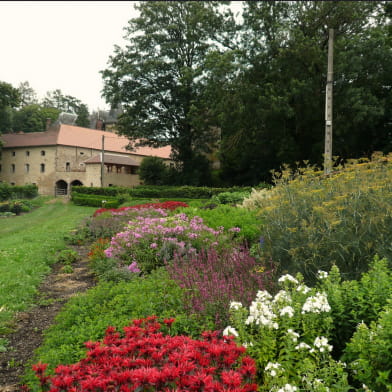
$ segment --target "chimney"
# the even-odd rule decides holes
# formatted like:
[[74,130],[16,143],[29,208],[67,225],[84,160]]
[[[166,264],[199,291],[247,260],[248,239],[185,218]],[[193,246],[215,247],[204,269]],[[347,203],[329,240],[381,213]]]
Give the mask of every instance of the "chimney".
[[96,129],[99,130],[103,130],[103,120],[99,119],[97,119],[96,124]]
[[46,131],[48,131],[51,125],[52,120],[50,119],[52,118],[47,118],[46,121]]

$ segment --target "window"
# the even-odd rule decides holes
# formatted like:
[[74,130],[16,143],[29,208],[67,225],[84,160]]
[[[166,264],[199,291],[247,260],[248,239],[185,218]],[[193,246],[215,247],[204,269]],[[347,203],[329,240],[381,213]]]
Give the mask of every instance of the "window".
[[134,166],[132,166],[131,169],[131,174],[138,174],[138,167]]
[[66,162],[66,171],[69,172],[71,171],[70,162]]
[[26,156],[30,156],[30,151],[27,151],[25,152]]
[[43,149],[41,152],[41,156],[45,156],[45,151]]
[[12,151],[12,156],[16,156],[16,152],[14,151]]
[[15,164],[11,164],[11,173],[15,173]]
[[27,162],[27,164],[25,164],[25,169],[26,173],[29,173],[30,166]]
[[40,172],[43,173],[45,172],[45,164],[41,163],[40,166]]
[[13,182],[9,183],[13,186],[15,185],[15,182]]
[[2,170],[2,165],[0,163],[0,173]]

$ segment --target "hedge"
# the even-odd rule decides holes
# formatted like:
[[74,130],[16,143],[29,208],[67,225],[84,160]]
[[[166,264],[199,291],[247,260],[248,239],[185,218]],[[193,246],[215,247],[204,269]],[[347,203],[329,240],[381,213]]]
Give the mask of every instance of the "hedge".
[[223,192],[251,192],[252,187],[245,187],[217,188],[205,187],[183,186],[149,186],[141,185],[133,188],[121,187],[108,187],[104,188],[96,187],[74,186],[71,191],[83,194],[109,196],[128,195],[135,198],[177,198],[202,199],[206,199]]
[[71,200],[77,205],[89,206],[98,207],[113,208],[117,208],[123,202],[123,198],[118,198],[110,196],[100,195],[95,195],[85,194],[74,192],[72,192]]
[[38,196],[38,186],[31,184],[22,186],[18,186],[10,185],[6,183],[0,183],[0,201],[18,199],[31,199]]

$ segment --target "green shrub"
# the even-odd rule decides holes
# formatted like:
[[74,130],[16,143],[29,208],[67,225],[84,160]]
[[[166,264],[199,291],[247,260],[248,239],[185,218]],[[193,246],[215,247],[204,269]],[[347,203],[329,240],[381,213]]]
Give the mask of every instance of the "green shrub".
[[145,184],[150,185],[162,185],[164,182],[167,175],[167,167],[163,160],[158,157],[151,156],[143,158],[139,168],[139,177]]
[[321,280],[320,289],[326,293],[332,309],[331,314],[333,321],[332,342],[336,356],[340,356],[346,344],[352,336],[357,325],[362,322],[369,324],[378,319],[380,313],[387,303],[388,299],[392,297],[392,272],[386,259],[380,259],[376,256],[371,263],[369,271],[363,274],[359,280],[342,281],[341,275],[337,267],[333,266],[327,278]]
[[358,387],[365,385],[371,390],[379,392],[386,392],[392,390],[392,313],[392,297],[389,303],[376,321],[372,321],[369,326],[363,322],[359,324],[353,337],[347,347],[344,360],[348,362],[348,368],[351,370],[353,379],[357,382]]
[[31,184],[22,186],[18,186],[10,185],[6,183],[0,183],[0,200],[22,199],[24,198],[29,199],[34,198],[38,196],[38,186]]
[[392,153],[387,157],[376,157],[371,161],[354,161],[327,177],[322,172],[310,167],[300,170],[296,174],[286,169],[276,181],[276,186],[270,190],[255,191],[243,204],[252,209],[263,218],[263,227],[262,234],[265,240],[264,251],[266,258],[270,258],[279,265],[280,271],[292,273],[301,272],[308,282],[313,282],[319,269],[328,271],[333,264],[337,265],[345,279],[356,279],[368,269],[369,262],[376,253],[392,261],[392,249],[391,245],[392,231]]
[[215,208],[209,209],[207,204],[207,208],[200,208],[190,207],[177,210],[184,213],[189,217],[200,216],[207,226],[217,229],[222,226],[226,229],[229,229],[233,227],[238,227],[242,230],[238,233],[236,233],[236,237],[243,241],[246,241],[249,245],[259,240],[261,232],[262,220],[254,212],[242,207],[235,207],[228,205],[219,205]]
[[242,192],[223,192],[216,195],[212,197],[211,201],[212,203],[225,204],[235,204],[242,203],[244,199],[250,196],[250,192],[244,192],[246,191]]
[[[194,337],[200,336],[202,331],[213,329],[211,320],[199,319],[195,316],[187,316],[183,308],[183,292],[168,276],[165,270],[159,270],[146,277],[116,284],[112,282],[102,282],[98,285],[84,294],[71,299],[56,318],[56,322],[45,332],[44,343],[36,352],[33,362],[41,361],[50,364],[51,370],[59,364],[69,364],[79,361],[87,351],[83,342],[99,340],[103,338],[105,330],[109,325],[121,328],[129,324],[129,320],[145,317],[149,315],[156,315],[169,318],[174,316],[177,320],[172,330],[172,334],[184,334]],[[35,377],[30,370],[25,378],[29,384],[35,384]]]
[[76,205],[81,205],[97,207],[112,208],[117,208],[122,202],[124,198],[110,196],[104,195],[106,196],[98,195],[80,194],[73,191],[71,199]]
[[58,262],[65,264],[70,265],[74,263],[78,260],[79,256],[77,252],[71,249],[64,249],[57,255],[56,260]]

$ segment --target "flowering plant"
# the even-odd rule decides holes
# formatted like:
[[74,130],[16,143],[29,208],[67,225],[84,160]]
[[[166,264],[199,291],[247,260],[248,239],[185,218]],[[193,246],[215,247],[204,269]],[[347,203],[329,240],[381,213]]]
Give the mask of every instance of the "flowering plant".
[[112,212],[110,213],[125,211],[133,209],[142,209],[146,208],[163,209],[167,209],[172,211],[179,207],[188,207],[188,204],[178,201],[165,201],[167,202],[158,203],[160,202],[154,203],[148,203],[140,204],[132,206],[127,206],[119,208],[110,208],[112,209],[101,208],[95,211],[93,215],[95,217],[105,212]]
[[192,252],[188,254],[174,254],[173,262],[167,263],[166,267],[172,279],[179,283],[179,286],[186,290],[185,305],[191,314],[197,314],[213,318],[217,327],[225,326],[228,320],[230,302],[236,300],[249,305],[258,290],[271,287],[271,275],[273,271],[272,267],[263,265],[254,257],[250,255],[249,250],[245,247],[226,249],[219,253],[215,248],[211,247],[196,254]]
[[[348,391],[347,375],[341,362],[336,362],[331,356],[332,347],[329,343],[329,337],[332,326],[331,310],[326,294],[315,289],[307,287],[303,282],[303,277],[299,274],[295,277],[288,275],[281,276],[278,281],[283,288],[273,296],[268,291],[259,291],[248,309],[244,308],[240,302],[234,302],[230,304],[231,316],[231,325],[225,329],[224,334],[234,335],[238,341],[247,347],[250,355],[256,359],[259,371],[259,383],[262,391],[271,391],[286,392],[303,390],[308,391],[326,392],[331,390]],[[325,277],[325,273],[319,273],[320,278]]]
[[[204,332],[201,340],[194,340],[185,336],[170,336],[159,332],[161,326],[154,315],[144,319],[134,320],[132,325],[124,328],[125,336],[123,337],[112,327],[108,327],[103,342],[87,342],[86,345],[89,350],[85,359],[73,365],[60,365],[55,370],[55,375],[49,376],[45,375],[46,364],[33,365],[33,369],[40,381],[41,389],[51,392],[106,391],[120,391],[124,392],[141,391],[216,391],[247,392],[258,390],[254,380],[256,370],[254,360],[244,354],[246,348],[236,345],[231,337],[218,338],[218,332]],[[162,321],[169,329],[175,319],[166,319]]]
[[225,234],[223,227],[215,230],[205,225],[200,217],[189,218],[183,213],[169,217],[165,216],[157,217],[139,216],[129,222],[125,230],[116,234],[112,239],[110,245],[105,251],[106,257],[117,259],[119,263],[128,264],[135,262],[140,265],[143,272],[149,272],[159,266],[163,265],[165,260],[171,260],[174,253],[183,254],[191,252],[196,253],[206,247],[221,247],[230,246],[230,240],[234,233],[238,228],[229,229],[229,234]]

